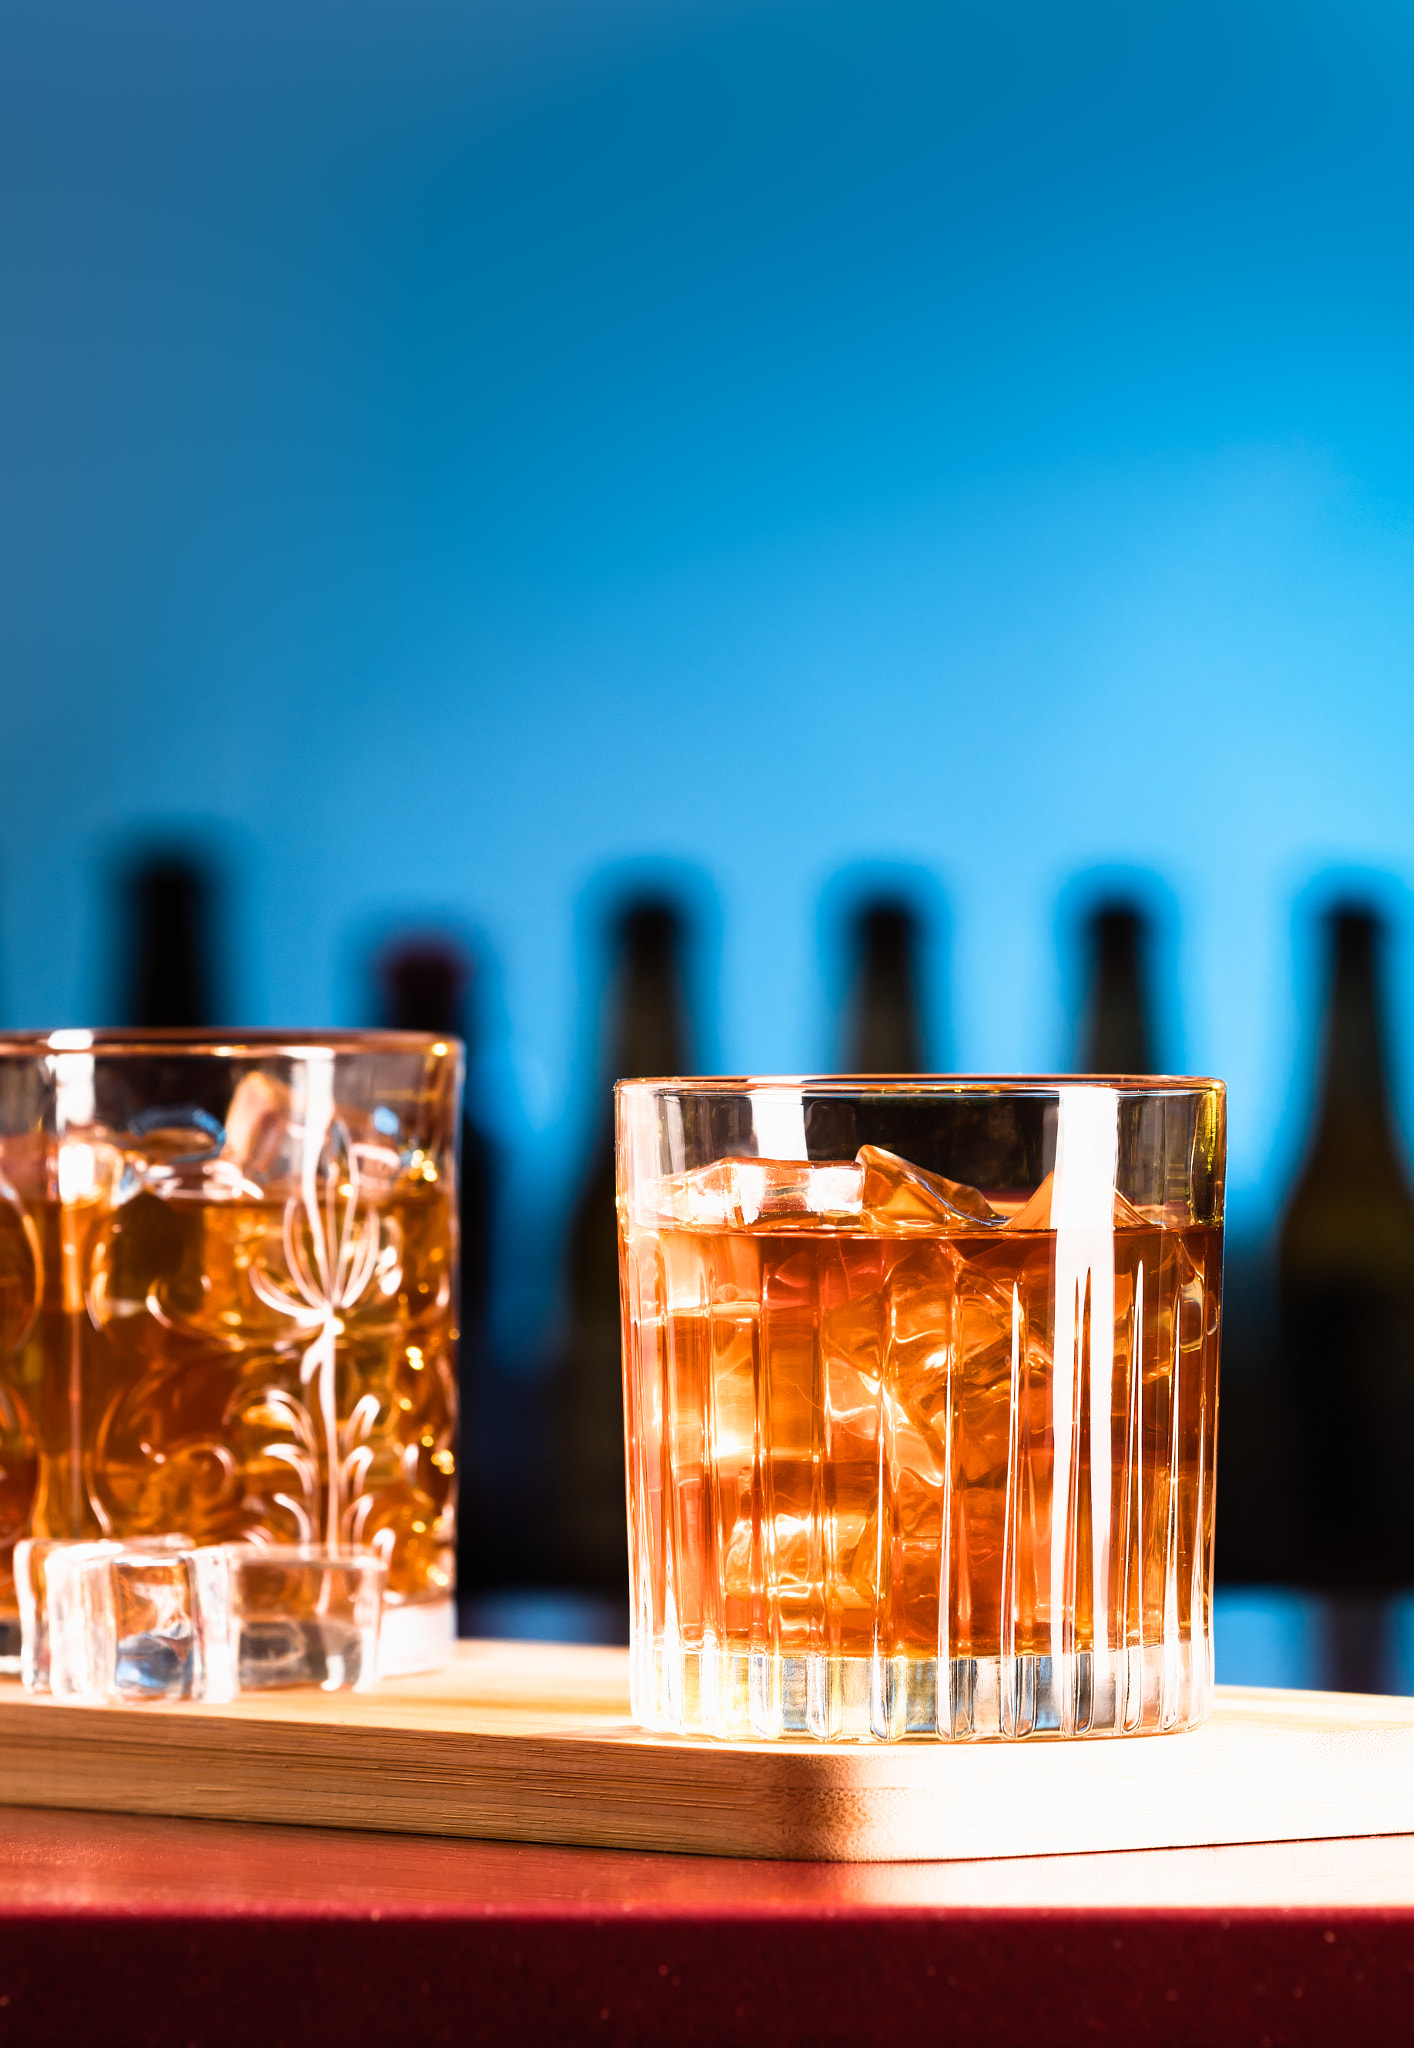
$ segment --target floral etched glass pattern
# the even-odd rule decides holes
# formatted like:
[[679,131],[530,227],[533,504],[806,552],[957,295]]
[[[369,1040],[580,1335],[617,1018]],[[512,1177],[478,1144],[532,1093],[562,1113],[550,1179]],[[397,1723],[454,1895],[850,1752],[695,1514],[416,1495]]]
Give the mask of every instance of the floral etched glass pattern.
[[933,1738],[1121,1733],[1191,1727],[1206,1711],[1212,1688],[1211,1592],[1225,1110],[1219,1082],[1063,1081],[820,1081],[621,1084],[618,1093],[619,1194],[629,1488],[633,1711],[648,1726],[732,1737]]
[[389,1032],[303,1040],[252,1034],[226,1045],[179,1034],[70,1033],[0,1040],[0,1647],[14,1634],[13,1544],[22,1537],[136,1539],[179,1530],[197,1544],[237,1541],[371,1548],[386,1561],[393,1654],[451,1632],[456,1471],[457,1141],[461,1054],[458,1043]]

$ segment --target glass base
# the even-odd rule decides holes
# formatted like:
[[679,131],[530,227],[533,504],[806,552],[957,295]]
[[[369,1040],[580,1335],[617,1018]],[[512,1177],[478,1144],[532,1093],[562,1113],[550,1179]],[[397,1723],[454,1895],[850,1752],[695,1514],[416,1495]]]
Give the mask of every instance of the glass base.
[[450,1661],[456,1637],[456,1606],[451,1598],[397,1606],[385,1604],[382,1611],[378,1655],[379,1678],[436,1670]]
[[791,1656],[674,1647],[662,1640],[634,1642],[631,1669],[632,1713],[639,1724],[657,1731],[739,1740],[893,1741],[917,1737],[951,1741],[1163,1732],[1197,1726],[1210,1708],[1213,1686],[1212,1641],[1210,1635],[1103,1653],[1081,1652],[1058,1659],[1037,1655],[949,1660],[945,1693],[940,1693],[938,1662],[928,1658]]

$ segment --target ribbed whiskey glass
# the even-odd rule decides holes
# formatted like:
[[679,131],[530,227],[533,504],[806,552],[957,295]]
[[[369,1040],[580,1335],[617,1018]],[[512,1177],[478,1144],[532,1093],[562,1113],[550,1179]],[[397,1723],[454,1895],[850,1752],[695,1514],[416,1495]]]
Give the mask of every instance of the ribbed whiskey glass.
[[641,1080],[618,1084],[617,1129],[635,1718],[649,1727],[730,1738],[935,1739],[1115,1734],[1189,1728],[1205,1715],[1212,1691],[1211,1588],[1225,1138],[1225,1089],[1206,1078],[882,1078]]

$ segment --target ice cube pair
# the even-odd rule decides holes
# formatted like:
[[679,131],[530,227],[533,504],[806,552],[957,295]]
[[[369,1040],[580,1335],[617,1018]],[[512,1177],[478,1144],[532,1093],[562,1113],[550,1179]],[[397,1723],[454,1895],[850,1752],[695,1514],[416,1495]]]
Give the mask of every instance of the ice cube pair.
[[1046,1231],[1060,1227],[1060,1217],[1088,1226],[1142,1227],[1164,1222],[1162,1211],[1141,1210],[1114,1187],[1112,1165],[1106,1169],[1101,1149],[1099,1177],[1087,1172],[1088,1161],[1070,1172],[1065,1199],[1058,1196],[1056,1171],[1049,1172],[1023,1201],[1016,1190],[997,1207],[975,1187],[922,1168],[881,1147],[865,1143],[852,1161],[819,1162],[762,1158],[728,1158],[642,1186],[633,1195],[634,1215],[641,1227],[677,1225],[699,1230],[749,1230],[811,1215],[835,1226],[858,1224],[859,1230],[944,1236],[979,1231]]
[[332,1554],[316,1546],[194,1545],[181,1534],[131,1542],[26,1540],[15,1547],[15,1572],[22,1622],[22,1679],[27,1689],[71,1701],[229,1700],[243,1690],[308,1685],[327,1690],[366,1689],[374,1683],[386,1563],[369,1549]]

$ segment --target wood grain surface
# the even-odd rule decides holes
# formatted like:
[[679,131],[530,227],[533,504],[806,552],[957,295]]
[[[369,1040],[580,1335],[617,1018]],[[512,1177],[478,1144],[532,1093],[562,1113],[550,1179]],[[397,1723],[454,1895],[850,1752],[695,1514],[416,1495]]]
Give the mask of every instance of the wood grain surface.
[[890,1862],[986,1858],[1414,1833],[1414,1700],[1220,1688],[1214,1717],[1196,1733],[1135,1738],[947,1745],[924,1741],[893,1745],[735,1744],[647,1735],[628,1720],[626,1651],[576,1646],[464,1643],[442,1672],[386,1681],[372,1694],[269,1693],[221,1706],[77,1707],[26,1697],[15,1684],[0,1686],[0,1798],[4,1803],[756,1857]]

